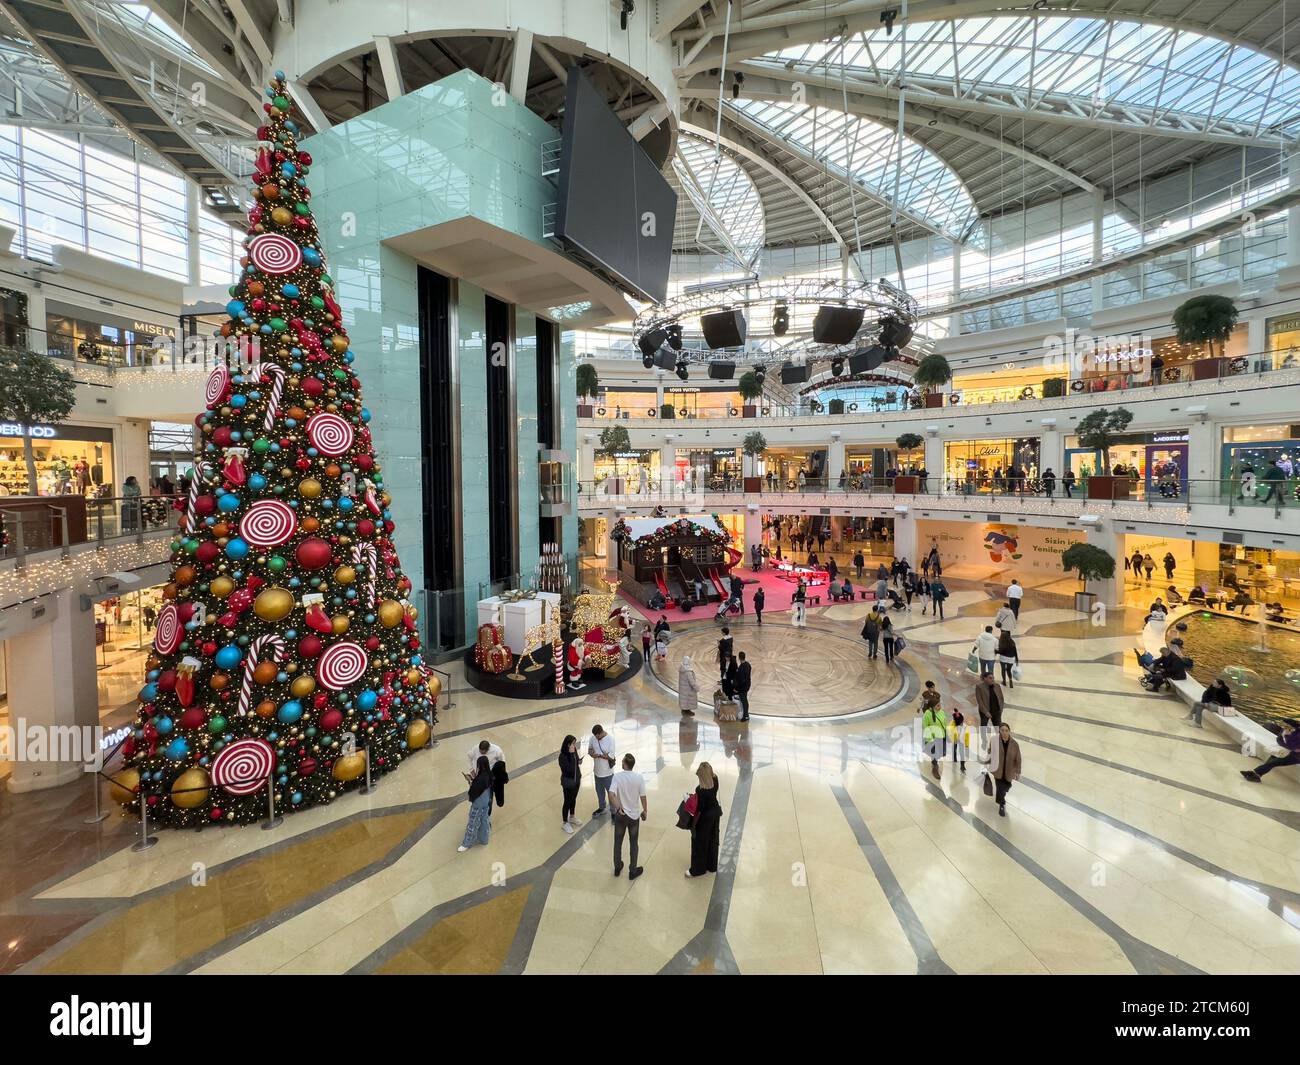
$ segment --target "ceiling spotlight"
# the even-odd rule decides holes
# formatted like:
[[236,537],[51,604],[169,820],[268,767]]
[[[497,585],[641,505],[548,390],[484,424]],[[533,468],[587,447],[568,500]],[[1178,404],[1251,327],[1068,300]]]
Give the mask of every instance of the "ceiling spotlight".
[[739,71],[735,73],[732,88],[732,98],[738,100],[742,86],[744,81],[744,73]]
[[789,330],[789,312],[787,303],[783,300],[777,302],[773,307],[772,328],[773,335],[784,336]]
[[681,351],[683,346],[682,328],[679,322],[673,322],[667,326],[667,344],[675,351]]
[[912,338],[913,334],[912,326],[901,318],[891,315],[887,315],[879,320],[880,334],[880,343],[887,348],[900,349],[906,346]]
[[757,380],[760,385],[764,384],[766,371],[764,365],[759,364],[755,366],[753,371]]
[[620,15],[620,26],[622,30],[627,30],[629,17],[635,9],[634,0],[622,0]]
[[678,362],[676,370],[676,374],[678,378],[684,381],[688,380],[689,374],[688,368],[686,362]]
[[652,356],[665,342],[668,338],[668,330],[662,328],[658,328],[642,334],[637,341],[643,356]]
[[887,36],[892,35],[893,26],[899,14],[898,8],[890,8],[880,12],[880,21],[885,27]]
[[649,369],[654,368],[654,360],[652,355],[644,355],[642,360],[644,368]]
[[832,376],[837,377],[842,374],[844,367],[844,358],[838,358],[831,361],[831,370]]

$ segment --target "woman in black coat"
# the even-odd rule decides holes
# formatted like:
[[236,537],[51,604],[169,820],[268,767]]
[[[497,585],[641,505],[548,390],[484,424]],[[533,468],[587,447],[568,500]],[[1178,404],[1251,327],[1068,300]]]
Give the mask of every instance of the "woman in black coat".
[[581,757],[578,753],[576,737],[568,734],[564,739],[558,757],[563,798],[562,805],[562,829],[567,834],[571,834],[579,823],[575,814],[576,799],[581,786]]
[[720,841],[720,823],[722,809],[718,802],[719,782],[710,765],[704,761],[697,770],[698,783],[695,793],[697,805],[691,828],[691,856],[690,867],[685,874],[688,878],[703,876],[709,873],[716,873]]

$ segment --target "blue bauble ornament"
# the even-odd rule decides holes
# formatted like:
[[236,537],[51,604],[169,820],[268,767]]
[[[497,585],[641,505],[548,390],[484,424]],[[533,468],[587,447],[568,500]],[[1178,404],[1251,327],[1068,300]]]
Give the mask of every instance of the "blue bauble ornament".
[[226,512],[232,512],[238,509],[240,505],[240,501],[239,497],[231,493],[224,493],[218,498],[217,503],[219,510]]
[[292,700],[283,704],[277,711],[277,719],[286,724],[293,724],[302,718],[303,711],[301,703],[297,700]]
[[249,549],[248,544],[243,540],[239,538],[233,538],[228,541],[226,548],[226,553],[229,558],[234,559],[242,559],[248,556]]
[[178,761],[185,759],[189,754],[189,743],[183,738],[178,737],[171,742],[165,750],[166,756],[170,759]]
[[360,693],[357,698],[357,705],[361,711],[368,711],[372,709],[376,706],[378,699],[378,694],[372,690],[365,690]]
[[224,670],[231,670],[238,666],[243,658],[243,653],[237,645],[229,644],[219,649],[215,657],[216,666]]

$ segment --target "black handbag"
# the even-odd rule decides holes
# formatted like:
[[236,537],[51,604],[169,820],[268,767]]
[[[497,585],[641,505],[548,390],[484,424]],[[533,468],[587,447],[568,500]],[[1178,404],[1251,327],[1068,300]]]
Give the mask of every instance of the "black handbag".
[[684,799],[677,809],[677,828],[689,831],[693,828],[693,818],[686,808]]

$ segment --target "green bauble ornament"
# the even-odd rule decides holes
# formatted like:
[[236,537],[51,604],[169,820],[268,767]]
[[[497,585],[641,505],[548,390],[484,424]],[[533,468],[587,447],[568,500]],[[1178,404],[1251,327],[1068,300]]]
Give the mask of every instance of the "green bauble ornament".
[[283,331],[287,329],[287,322],[282,318],[274,317],[269,320],[269,324],[274,331]]
[[218,715],[213,717],[209,720],[208,727],[209,732],[214,735],[219,735],[224,732],[227,722],[225,717]]
[[267,452],[270,447],[270,442],[264,438],[259,438],[252,443],[253,451],[259,454]]
[[267,561],[266,565],[269,570],[276,573],[282,572],[286,567],[286,560],[280,556],[271,556]]

